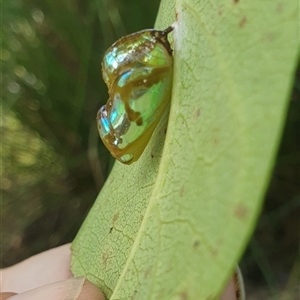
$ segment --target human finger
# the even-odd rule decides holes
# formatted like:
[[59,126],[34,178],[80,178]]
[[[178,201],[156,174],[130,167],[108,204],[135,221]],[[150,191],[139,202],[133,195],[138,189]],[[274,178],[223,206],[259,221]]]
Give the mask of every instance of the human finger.
[[11,267],[0,270],[1,282],[1,291],[12,291],[19,293],[36,288],[40,286],[70,278],[72,275],[70,271],[70,262],[71,256],[70,243],[62,246],[46,251],[31,257]]
[[8,300],[64,300],[66,299],[71,300],[105,300],[105,299],[101,291],[93,284],[82,277],[78,277],[74,278],[70,278],[66,280],[53,283],[12,296]]

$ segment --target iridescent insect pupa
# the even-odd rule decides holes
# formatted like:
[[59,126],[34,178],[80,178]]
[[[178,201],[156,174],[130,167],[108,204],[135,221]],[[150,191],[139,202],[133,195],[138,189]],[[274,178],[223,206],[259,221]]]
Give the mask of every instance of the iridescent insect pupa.
[[102,64],[102,72],[103,78],[108,88],[109,98],[106,104],[99,109],[97,116],[97,123],[99,134],[103,142],[113,156],[121,162],[125,164],[130,164],[135,161],[140,157],[149,141],[170,99],[172,86],[173,63],[172,50],[168,41],[167,36],[173,29],[173,27],[169,27],[163,31],[151,29],[142,31],[123,37],[117,41],[105,52]]

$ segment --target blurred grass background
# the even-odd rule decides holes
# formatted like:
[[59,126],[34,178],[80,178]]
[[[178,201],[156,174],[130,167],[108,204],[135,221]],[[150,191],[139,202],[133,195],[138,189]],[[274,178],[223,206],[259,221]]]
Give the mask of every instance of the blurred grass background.
[[[102,80],[100,66],[103,53],[116,39],[126,34],[153,26],[160,0],[141,2],[130,0],[59,0],[10,0],[1,2],[2,17],[1,32],[1,157],[1,266],[6,267],[47,249],[72,241],[110,171],[113,161],[98,137],[95,120],[96,112],[107,100],[107,90]],[[299,292],[300,266],[299,261],[300,171],[300,71],[296,77],[283,137],[261,217],[254,235],[246,251],[241,263],[249,299],[295,299]]]

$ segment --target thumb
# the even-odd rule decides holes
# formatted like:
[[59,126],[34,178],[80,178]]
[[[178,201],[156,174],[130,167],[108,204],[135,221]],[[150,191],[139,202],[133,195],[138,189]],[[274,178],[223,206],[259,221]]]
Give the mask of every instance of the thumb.
[[41,300],[39,299],[48,300],[66,300],[64,299],[73,300],[105,300],[105,299],[101,291],[95,286],[84,278],[82,277],[75,277],[77,278],[72,278],[62,281],[57,282],[34,289],[18,294],[14,295],[9,298],[2,298],[9,300]]

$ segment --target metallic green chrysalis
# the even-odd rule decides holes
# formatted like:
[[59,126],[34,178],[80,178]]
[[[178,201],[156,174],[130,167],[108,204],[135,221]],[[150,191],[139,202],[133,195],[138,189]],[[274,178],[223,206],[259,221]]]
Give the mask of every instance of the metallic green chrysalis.
[[108,88],[109,98],[106,104],[99,109],[97,116],[97,123],[99,134],[105,145],[114,157],[124,164],[130,164],[138,159],[143,152],[151,137],[155,128],[161,117],[170,99],[172,86],[173,61],[172,50],[168,41],[167,36],[173,29],[173,27],[169,27],[163,31],[151,29],[142,31],[123,37],[117,41],[105,52],[102,64],[102,72],[103,78]]

